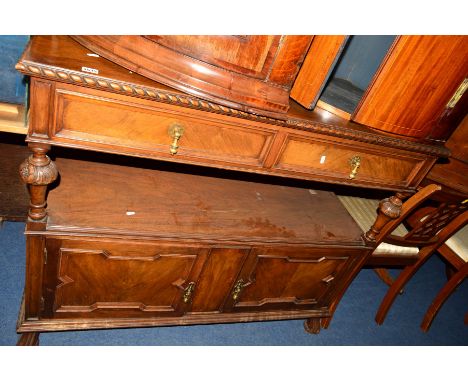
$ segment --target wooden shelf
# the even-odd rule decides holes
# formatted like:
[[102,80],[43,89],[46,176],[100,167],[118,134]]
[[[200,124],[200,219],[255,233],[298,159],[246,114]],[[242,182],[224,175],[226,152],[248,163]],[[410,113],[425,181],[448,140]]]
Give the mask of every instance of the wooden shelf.
[[55,231],[139,235],[167,238],[204,239],[294,244],[299,243],[362,246],[360,230],[333,193],[324,191],[205,176],[68,159],[57,159],[56,163],[61,176],[60,185],[50,191],[48,201],[49,217],[47,231]]

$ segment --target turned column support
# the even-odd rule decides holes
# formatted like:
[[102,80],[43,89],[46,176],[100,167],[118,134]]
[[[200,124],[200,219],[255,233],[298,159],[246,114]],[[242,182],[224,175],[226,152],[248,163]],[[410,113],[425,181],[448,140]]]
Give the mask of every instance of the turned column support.
[[379,203],[378,214],[376,220],[370,229],[364,235],[365,239],[370,242],[375,242],[377,237],[380,233],[383,227],[390,221],[399,218],[401,213],[402,204],[403,204],[402,200],[406,199],[409,195],[404,193],[397,192],[396,195],[384,199]]
[[29,218],[35,221],[39,221],[45,218],[47,214],[46,209],[46,198],[47,186],[57,179],[58,173],[56,166],[46,154],[50,149],[50,145],[33,143],[29,143],[29,149],[33,152],[20,166],[20,175],[24,183],[28,184],[30,196],[30,206],[28,214]]

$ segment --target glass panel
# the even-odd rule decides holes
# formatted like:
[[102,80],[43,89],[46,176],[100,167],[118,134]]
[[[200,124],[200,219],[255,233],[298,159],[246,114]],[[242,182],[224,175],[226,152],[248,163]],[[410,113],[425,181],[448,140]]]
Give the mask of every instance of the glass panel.
[[396,36],[351,36],[320,97],[320,101],[351,114],[353,113],[373,77],[394,40]]

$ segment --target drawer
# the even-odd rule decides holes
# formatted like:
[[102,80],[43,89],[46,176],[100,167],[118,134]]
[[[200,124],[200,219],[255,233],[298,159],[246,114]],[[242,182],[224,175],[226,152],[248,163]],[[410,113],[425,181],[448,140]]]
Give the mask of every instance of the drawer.
[[[194,163],[226,162],[261,168],[266,154],[275,134],[275,130],[264,126],[245,125],[242,120],[156,102],[63,84],[59,84],[55,94],[55,109],[53,127],[50,135],[55,141],[66,140],[73,140],[73,144],[81,142],[87,146],[101,147],[102,149],[146,156],[160,157],[166,159]],[[175,142],[174,127],[182,134]],[[171,153],[171,146],[178,146],[175,153]]]
[[[424,156],[414,153],[400,152],[396,150],[386,151],[380,148],[374,151],[369,145],[361,146],[358,142],[342,144],[338,140],[330,141],[319,139],[311,139],[301,136],[289,134],[277,159],[274,168],[282,172],[289,172],[301,174],[305,177],[313,175],[320,177],[325,181],[383,187],[407,187],[414,183],[424,165],[426,160]],[[359,167],[355,168],[356,159],[353,158],[359,158]],[[349,178],[354,168],[355,170],[354,178]]]
[[231,290],[230,297],[227,301],[224,310],[229,311],[247,312],[285,310],[307,310],[320,309],[328,306],[330,302],[329,292],[339,290],[343,275],[349,274],[352,265],[356,259],[365,254],[365,250],[351,249],[325,248],[321,249],[291,248],[258,248],[252,250]]
[[189,246],[148,242],[136,243],[132,241],[120,240],[54,239],[49,237],[46,242],[47,256],[47,265],[45,269],[44,288],[44,318],[50,318],[151,317],[180,316],[189,308],[193,296],[186,297],[188,292],[194,294],[200,270],[207,255],[209,249]]

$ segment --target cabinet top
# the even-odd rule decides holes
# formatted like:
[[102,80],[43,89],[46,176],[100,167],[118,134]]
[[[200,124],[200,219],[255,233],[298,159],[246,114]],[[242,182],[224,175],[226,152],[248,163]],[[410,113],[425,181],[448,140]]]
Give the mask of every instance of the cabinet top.
[[351,122],[318,108],[312,111],[306,110],[291,100],[289,111],[282,119],[278,119],[255,114],[201,99],[144,77],[126,69],[94,53],[67,36],[34,36],[16,66],[17,70],[28,75],[108,91],[175,105],[185,108],[195,109],[220,114],[231,117],[277,125],[342,138],[399,149],[422,153],[440,157],[449,157],[449,150],[441,145],[426,144],[410,140],[387,135],[374,131],[368,127]]
[[287,186],[169,171],[161,171],[160,167],[152,162],[149,168],[122,166],[100,162],[84,161],[58,158],[56,162],[61,175],[60,186],[50,191],[48,202],[48,231],[141,236],[163,239],[191,239],[219,243],[226,242],[272,244],[295,244],[337,246],[364,246],[361,236],[361,231],[334,194],[330,192]]

